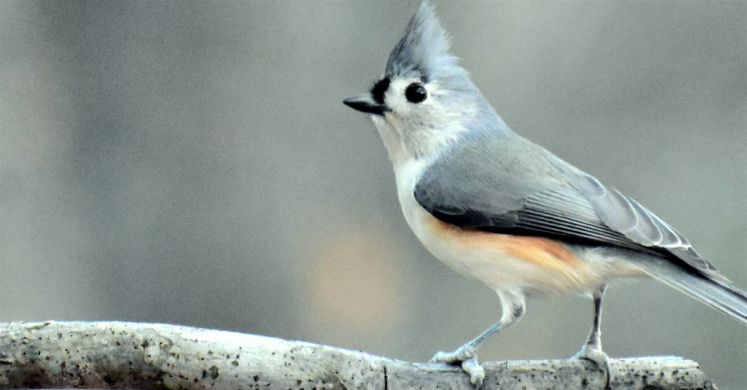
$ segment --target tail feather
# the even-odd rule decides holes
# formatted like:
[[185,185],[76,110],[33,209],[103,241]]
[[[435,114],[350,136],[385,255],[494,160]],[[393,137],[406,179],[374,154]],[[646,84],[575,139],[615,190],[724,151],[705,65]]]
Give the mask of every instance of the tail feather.
[[730,315],[747,324],[747,293],[733,285],[719,274],[704,273],[682,264],[677,264],[667,259],[662,259],[652,262],[650,258],[635,264],[651,276],[676,289],[721,311]]

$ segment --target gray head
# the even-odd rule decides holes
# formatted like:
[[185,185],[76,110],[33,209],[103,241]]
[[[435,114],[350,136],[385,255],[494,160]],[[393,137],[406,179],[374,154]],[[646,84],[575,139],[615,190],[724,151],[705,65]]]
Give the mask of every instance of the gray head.
[[495,123],[497,116],[493,110],[470,80],[466,71],[456,64],[458,59],[449,53],[449,38],[436,17],[430,4],[426,0],[407,26],[405,35],[395,47],[391,53],[383,76],[368,93],[344,100],[345,104],[359,111],[371,114],[392,158],[396,162],[402,158],[421,157],[458,138],[461,133],[468,132],[470,123],[483,122],[487,119]]

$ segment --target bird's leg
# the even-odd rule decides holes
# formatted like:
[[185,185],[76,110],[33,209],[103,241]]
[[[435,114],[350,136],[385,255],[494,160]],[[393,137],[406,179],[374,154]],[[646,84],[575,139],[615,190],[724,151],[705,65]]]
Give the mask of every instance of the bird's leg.
[[461,364],[462,368],[469,374],[471,383],[481,385],[485,376],[485,372],[477,360],[476,349],[495,333],[514,324],[520,320],[525,311],[525,298],[522,292],[509,292],[504,291],[498,292],[502,306],[502,314],[501,319],[474,339],[463,345],[453,352],[437,352],[430,361],[432,363],[438,362],[452,364]]
[[602,298],[606,289],[606,285],[602,285],[593,293],[594,307],[594,317],[593,326],[586,344],[582,348],[573,358],[588,360],[596,364],[599,369],[604,369],[606,374],[606,384],[605,389],[609,389],[611,377],[609,358],[602,350],[601,341],[601,332],[600,328],[602,307]]

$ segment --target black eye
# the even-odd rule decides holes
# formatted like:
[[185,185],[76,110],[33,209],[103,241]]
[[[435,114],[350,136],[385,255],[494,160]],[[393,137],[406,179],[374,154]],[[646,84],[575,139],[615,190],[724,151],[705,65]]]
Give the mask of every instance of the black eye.
[[421,84],[417,83],[412,83],[414,84],[409,85],[405,91],[405,95],[408,101],[412,103],[419,103],[425,100],[427,96],[426,90]]

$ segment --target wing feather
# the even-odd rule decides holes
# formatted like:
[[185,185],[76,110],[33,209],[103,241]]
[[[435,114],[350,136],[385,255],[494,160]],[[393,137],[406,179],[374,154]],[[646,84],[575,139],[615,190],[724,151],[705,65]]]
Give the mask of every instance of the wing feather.
[[[483,147],[473,144],[474,149],[453,151],[448,159],[437,161],[426,170],[414,188],[414,196],[419,204],[437,218],[451,224],[497,233],[552,237],[597,245],[613,246],[676,257],[701,272],[716,272],[714,267],[695,252],[685,237],[639,203],[615,189],[606,187],[595,178],[578,170],[533,144],[541,159],[531,164],[504,159],[512,153],[500,153],[500,148],[511,148],[517,145],[488,145]],[[475,161],[475,155],[483,159],[479,163],[467,164],[463,161]],[[534,167],[533,171],[525,168]]]
[[578,190],[590,203],[600,218],[610,229],[618,231],[632,241],[644,247],[653,248],[667,251],[696,269],[709,272],[716,272],[716,268],[697,253],[685,237],[653,213],[631,198],[612,188],[608,189],[595,178],[585,173],[578,172],[574,175],[569,176]]

